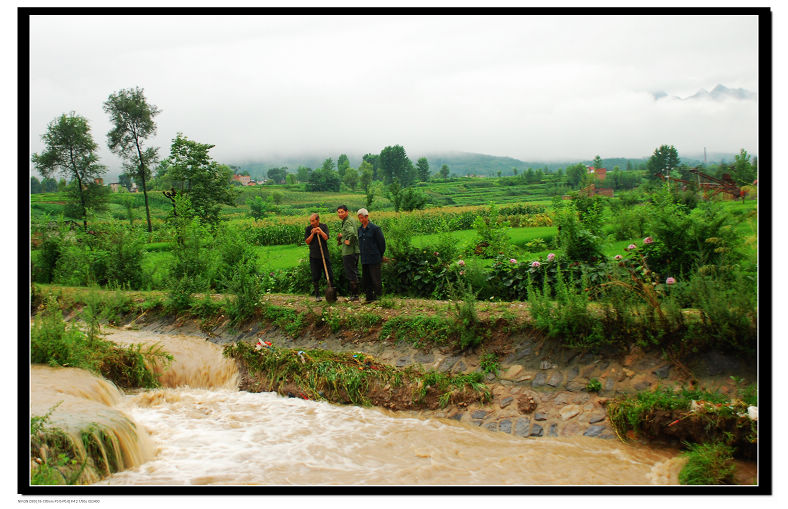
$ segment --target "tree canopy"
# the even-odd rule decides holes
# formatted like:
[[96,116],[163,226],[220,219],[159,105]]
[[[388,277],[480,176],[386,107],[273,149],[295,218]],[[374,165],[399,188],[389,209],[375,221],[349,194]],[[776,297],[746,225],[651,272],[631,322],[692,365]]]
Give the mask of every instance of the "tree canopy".
[[45,179],[51,178],[56,172],[76,182],[76,188],[71,195],[79,210],[78,217],[83,218],[83,225],[87,230],[87,211],[88,205],[85,191],[89,185],[106,172],[106,168],[98,163],[97,146],[91,135],[88,120],[72,112],[62,115],[49,123],[46,132],[41,136],[46,148],[39,154],[34,152],[32,159],[34,166]]
[[211,158],[208,152],[215,145],[203,144],[189,139],[179,132],[172,143],[169,156],[163,163],[166,168],[165,179],[182,195],[188,195],[195,215],[208,224],[218,224],[221,204],[233,205],[235,196],[230,184],[233,171],[229,166],[219,164]]
[[108,148],[124,160],[124,170],[139,179],[145,200],[146,213],[148,232],[152,231],[148,201],[146,182],[151,178],[150,168],[155,165],[158,158],[158,148],[143,148],[143,144],[146,139],[156,133],[156,125],[153,118],[161,112],[155,105],[148,104],[143,89],[137,87],[133,89],[123,89],[109,96],[103,107],[104,111],[109,114],[113,127],[108,134]]
[[658,180],[660,174],[664,175],[668,174],[679,166],[680,160],[678,152],[674,146],[662,145],[654,151],[654,153],[647,162],[648,177],[654,180]]

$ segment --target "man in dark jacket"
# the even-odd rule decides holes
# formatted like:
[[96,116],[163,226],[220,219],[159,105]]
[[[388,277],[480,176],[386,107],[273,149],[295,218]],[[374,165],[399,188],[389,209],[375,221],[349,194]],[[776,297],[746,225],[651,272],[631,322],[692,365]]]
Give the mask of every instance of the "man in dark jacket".
[[[314,291],[315,301],[321,301],[322,299],[319,289],[320,281],[325,278],[323,263],[324,258],[328,275],[333,287],[334,281],[328,247],[328,236],[329,230],[326,224],[319,222],[319,216],[316,212],[309,216],[310,225],[305,228],[305,242],[309,246],[310,256],[310,266]],[[323,252],[323,257],[321,257],[321,245]],[[321,240],[314,238],[319,236]]]
[[365,292],[367,302],[372,302],[380,298],[382,294],[382,279],[381,266],[386,247],[385,240],[381,229],[376,225],[370,222],[367,209],[363,208],[358,210],[358,218],[361,225],[358,229],[358,237],[362,270],[362,286]]

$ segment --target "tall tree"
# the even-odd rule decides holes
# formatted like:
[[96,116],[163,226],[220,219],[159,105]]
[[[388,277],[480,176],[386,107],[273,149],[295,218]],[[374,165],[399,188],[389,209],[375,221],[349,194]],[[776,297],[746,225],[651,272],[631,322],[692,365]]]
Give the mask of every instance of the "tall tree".
[[58,188],[58,184],[56,179],[52,178],[43,178],[41,182],[44,193],[56,192]]
[[402,187],[406,187],[412,184],[415,177],[415,169],[412,163],[408,158],[404,148],[399,144],[394,146],[388,146],[383,149],[380,154],[380,166],[383,175],[384,183],[388,185],[394,182],[398,182]]
[[373,167],[371,163],[365,160],[361,164],[359,167],[359,184],[366,194],[373,180],[374,175],[373,172]]
[[43,189],[41,182],[39,181],[37,177],[33,176],[31,176],[30,183],[30,194],[37,194],[42,193]]
[[[366,162],[370,164],[373,178],[373,180],[381,180],[382,176],[379,174],[380,162],[379,158],[379,154],[365,154],[363,157],[363,162]],[[361,165],[359,169],[361,172]]]
[[214,145],[199,143],[189,139],[178,132],[172,143],[169,157],[164,162],[167,168],[166,175],[180,194],[189,196],[192,208],[196,216],[205,223],[214,225],[218,223],[221,204],[234,205],[234,196],[230,183],[233,171],[229,166],[219,164],[211,158],[208,152]]
[[35,153],[32,157],[33,164],[42,176],[49,179],[56,171],[76,182],[76,188],[73,195],[78,204],[79,210],[79,215],[83,220],[83,226],[87,231],[87,204],[86,191],[89,185],[94,184],[96,179],[106,172],[106,168],[98,163],[98,156],[96,152],[98,146],[93,140],[87,119],[72,112],[60,116],[48,124],[47,131],[42,136],[45,146],[44,150],[41,154]]
[[750,163],[750,156],[745,149],[740,149],[740,154],[735,155],[733,167],[733,179],[740,185],[750,185],[757,177],[756,167]]
[[448,178],[450,171],[448,165],[444,164],[440,167],[439,174],[444,179]]
[[586,166],[582,163],[578,163],[566,167],[567,183],[573,188],[580,187],[586,174],[588,173]]
[[143,148],[143,144],[148,138],[156,133],[156,125],[153,118],[161,112],[155,105],[148,104],[143,89],[137,87],[133,89],[123,89],[116,93],[111,94],[103,106],[104,111],[110,115],[113,127],[108,134],[108,145],[111,151],[121,157],[125,162],[124,168],[134,174],[139,179],[144,196],[148,232],[152,231],[147,191],[146,181],[150,179],[151,168],[158,159],[158,148]]
[[342,179],[343,183],[349,188],[354,191],[355,191],[359,181],[359,176],[357,170],[351,167],[347,167],[345,173]]
[[423,182],[429,181],[430,176],[430,172],[429,163],[426,157],[423,157],[418,159],[416,166],[419,180]]
[[350,163],[347,154],[342,154],[338,157],[337,164],[337,171],[340,177],[340,178],[344,178],[346,170],[350,167]]
[[267,177],[271,179],[277,184],[282,184],[286,182],[287,172],[285,168],[272,168],[267,171]]
[[669,173],[680,165],[680,161],[678,152],[674,146],[662,145],[654,151],[654,153],[647,162],[647,167],[649,178],[653,180],[659,179],[659,175],[671,174]]
[[592,165],[595,168],[602,168],[602,160],[600,156],[598,155],[596,155],[593,160]]

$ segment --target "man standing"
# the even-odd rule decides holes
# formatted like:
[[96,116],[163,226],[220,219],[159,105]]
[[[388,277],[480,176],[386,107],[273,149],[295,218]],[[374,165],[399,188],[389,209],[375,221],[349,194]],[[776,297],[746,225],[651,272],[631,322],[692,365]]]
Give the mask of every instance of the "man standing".
[[362,284],[366,297],[366,302],[371,302],[380,298],[382,294],[382,282],[381,265],[386,246],[382,230],[376,225],[370,222],[367,209],[363,208],[358,210],[358,218],[361,225],[358,229],[358,237],[362,270]]
[[340,205],[337,209],[338,216],[342,222],[341,231],[337,236],[338,242],[341,246],[344,273],[350,284],[350,301],[357,301],[359,292],[358,269],[359,252],[357,227],[354,219],[349,215],[347,205]]
[[[329,230],[327,225],[319,222],[319,216],[316,212],[309,216],[310,225],[305,228],[305,242],[309,246],[310,254],[310,266],[314,291],[315,300],[321,302],[322,298],[319,290],[320,280],[325,277],[324,273],[323,260],[325,259],[326,268],[329,278],[332,282],[332,287],[334,281],[328,247],[328,234]],[[322,245],[323,256],[321,256],[321,247]],[[321,240],[316,239],[318,235]]]

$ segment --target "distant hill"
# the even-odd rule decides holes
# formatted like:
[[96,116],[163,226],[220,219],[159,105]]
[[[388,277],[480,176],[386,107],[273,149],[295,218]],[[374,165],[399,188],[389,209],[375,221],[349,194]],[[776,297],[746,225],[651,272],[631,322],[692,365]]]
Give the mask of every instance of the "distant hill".
[[[533,161],[525,161],[510,157],[464,152],[443,152],[445,153],[408,154],[414,164],[421,157],[427,157],[432,174],[438,172],[444,163],[448,166],[452,174],[460,176],[471,175],[496,176],[499,170],[503,176],[513,175],[513,167],[520,173],[530,168],[546,170],[548,172],[554,172],[580,162],[590,166],[593,160]],[[286,166],[291,174],[301,165],[314,169],[321,166],[326,157],[332,157],[335,163],[339,154],[330,156],[290,156],[279,158],[264,158],[254,161],[231,163],[242,171],[246,169],[253,178],[266,177],[268,169]],[[649,156],[640,158],[602,158],[603,167],[612,170],[617,166],[622,170],[626,170],[629,162],[634,170],[648,162]],[[717,163],[721,161],[733,162],[735,153],[707,153],[708,164]],[[684,156],[680,154],[681,162],[693,166],[703,163],[703,153]],[[352,167],[357,168],[361,164],[362,156],[347,154]]]
[[718,101],[731,100],[755,100],[757,97],[757,93],[741,88],[732,89],[718,83],[710,92],[703,88],[699,90],[694,94],[690,96],[682,98],[677,96],[670,96],[664,91],[653,92],[652,96],[657,100],[669,98],[685,101],[710,100]]

